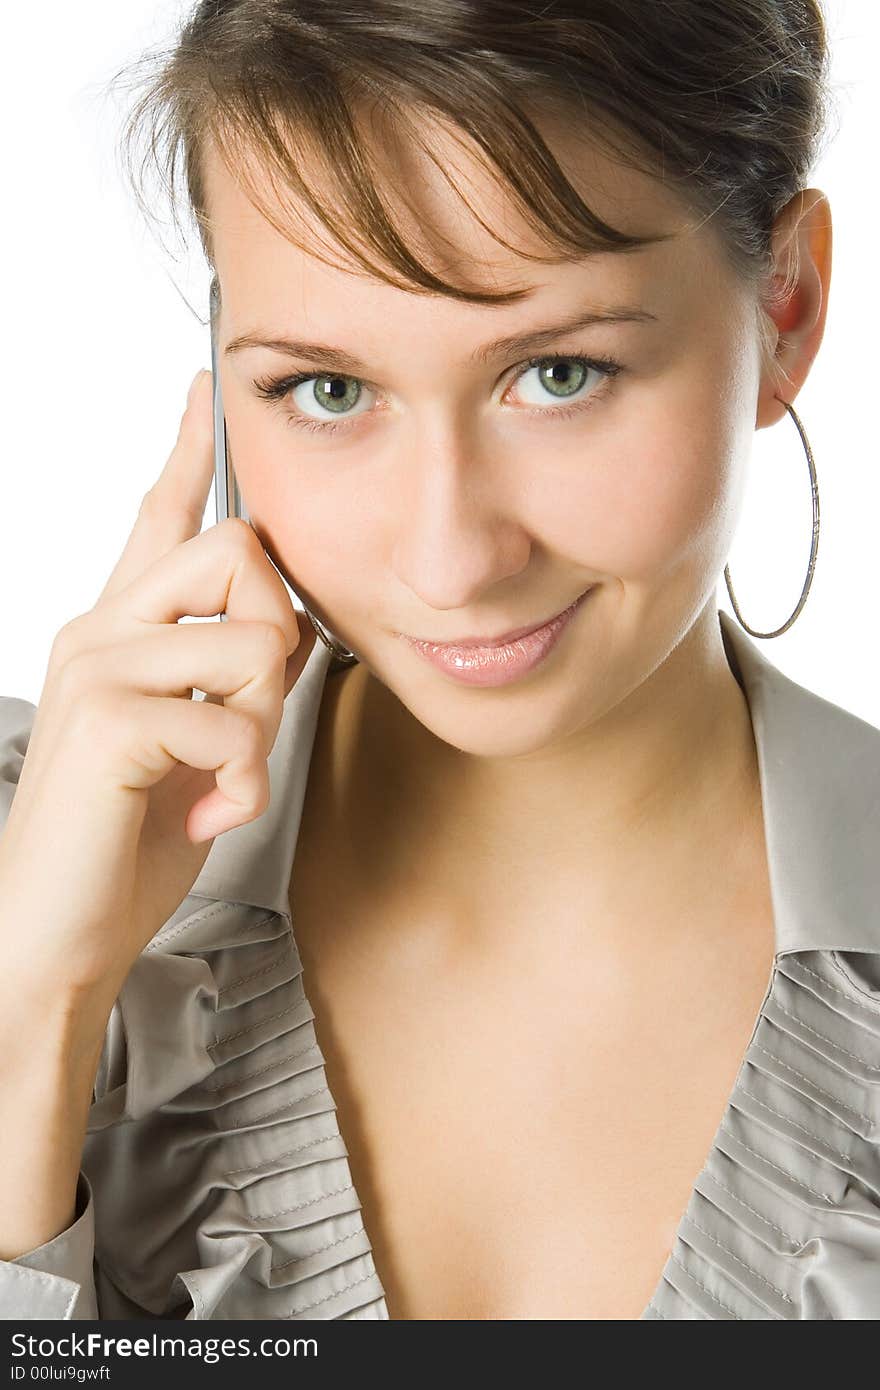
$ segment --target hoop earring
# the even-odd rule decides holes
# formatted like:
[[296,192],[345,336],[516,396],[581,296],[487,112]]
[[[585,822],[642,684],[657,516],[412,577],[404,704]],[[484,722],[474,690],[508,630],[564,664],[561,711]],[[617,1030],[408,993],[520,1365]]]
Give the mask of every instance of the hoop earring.
[[333,655],[336,661],[345,666],[356,664],[359,660],[355,654],[347,649],[342,643],[325,628],[307,606],[302,605],[318,636]]
[[782,626],[770,632],[759,632],[749,626],[745,621],[740,610],[734,593],[730,576],[729,565],[725,565],[724,574],[732,606],[735,614],[744,630],[754,637],[761,638],[772,638],[778,636],[792,626],[805,604],[812,582],[817,555],[820,525],[819,497],[814,457],[808,440],[798,415],[791,404],[782,402],[794,421],[806,454],[810,474],[812,501],[812,541],[807,574],[799,600],[792,614]]

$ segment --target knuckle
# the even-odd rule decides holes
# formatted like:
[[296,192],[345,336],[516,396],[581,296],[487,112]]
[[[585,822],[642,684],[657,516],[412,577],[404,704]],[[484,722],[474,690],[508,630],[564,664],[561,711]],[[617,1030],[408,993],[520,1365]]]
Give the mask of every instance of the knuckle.
[[241,756],[248,762],[265,755],[263,731],[259,721],[253,716],[242,711],[231,710],[232,737]]
[[118,694],[106,688],[96,687],[93,683],[87,684],[88,661],[78,656],[65,673],[64,692],[70,699],[68,713],[69,729],[87,744],[105,747],[125,736],[128,728],[119,726],[128,724],[123,712],[125,707]]
[[219,523],[218,529],[224,533],[228,544],[244,554],[250,554],[257,539],[252,527],[243,518],[235,517],[228,517]]
[[85,624],[84,615],[78,615],[63,625],[56,634],[51,646],[49,663],[52,668],[56,669],[68,662],[71,658],[82,646],[83,629]]
[[263,814],[268,808],[271,798],[270,793],[265,780],[260,783],[260,791],[259,795],[255,796],[252,809],[255,818]]
[[285,664],[287,659],[287,638],[282,629],[276,624],[269,622],[259,623],[264,644],[268,649],[270,659],[273,665]]
[[259,758],[254,764],[257,774],[250,782],[250,812],[253,819],[260,816],[268,807],[271,798],[266,767],[265,749],[261,745]]
[[63,697],[70,702],[72,708],[80,705],[83,695],[94,685],[93,657],[91,653],[82,649],[70,647],[62,662],[56,669],[56,688]]
[[143,734],[143,729],[138,727],[137,709],[132,701],[125,699],[121,691],[105,687],[94,689],[87,702],[89,713],[88,717],[96,729],[99,737],[119,748],[129,749]]
[[167,521],[169,515],[182,516],[190,529],[201,522],[201,512],[192,501],[185,496],[172,495],[168,483],[159,480],[143,495],[138,512],[138,523],[149,526],[162,524]]
[[143,518],[150,520],[159,514],[163,506],[163,502],[154,484],[143,496],[139,507],[138,514],[139,518]]

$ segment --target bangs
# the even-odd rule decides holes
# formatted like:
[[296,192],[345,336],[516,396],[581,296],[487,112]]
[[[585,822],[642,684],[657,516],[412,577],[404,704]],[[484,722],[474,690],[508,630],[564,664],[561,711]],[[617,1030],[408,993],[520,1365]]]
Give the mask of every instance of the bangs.
[[[178,84],[139,162],[129,156],[141,129],[144,103],[156,104],[155,88],[133,109],[122,138],[140,207],[150,217],[150,201],[145,191],[150,171],[158,169],[178,227],[177,207],[181,200],[195,218],[205,255],[213,265],[214,230],[207,187],[206,154],[211,147],[258,210],[285,239],[328,265],[362,273],[409,292],[440,295],[468,302],[501,305],[518,301],[529,288],[500,291],[439,274],[423,252],[430,241],[455,255],[455,249],[436,227],[425,227],[424,211],[388,152],[407,144],[429,161],[470,214],[502,248],[538,264],[577,260],[603,252],[630,252],[669,238],[673,233],[628,234],[610,225],[591,209],[569,180],[533,120],[523,93],[513,106],[491,81],[481,82],[479,67],[468,67],[466,101],[460,93],[443,103],[439,91],[426,100],[426,74],[416,89],[393,93],[366,77],[297,83],[287,72],[281,87],[246,69],[214,90],[209,104],[203,96],[188,103]],[[486,222],[431,141],[432,125],[454,141],[469,159],[476,160],[547,250],[544,256],[513,244]],[[588,119],[580,101],[584,141],[631,166],[656,177],[648,153],[594,114]],[[534,92],[535,108],[572,121],[577,111],[573,94],[550,96]]]

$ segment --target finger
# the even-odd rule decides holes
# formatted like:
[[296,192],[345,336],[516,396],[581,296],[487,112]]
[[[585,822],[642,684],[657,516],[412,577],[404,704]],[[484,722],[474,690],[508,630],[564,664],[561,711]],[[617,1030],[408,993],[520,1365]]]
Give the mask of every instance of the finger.
[[123,726],[144,731],[139,745],[128,749],[128,768],[125,785],[137,790],[152,787],[172,770],[176,763],[215,773],[215,786],[190,808],[183,828],[194,844],[258,817],[269,805],[270,789],[268,762],[259,743],[259,730],[228,708],[163,698],[136,703]]
[[[308,661],[317,640],[317,635],[313,626],[297,612],[297,620],[299,624],[301,635],[299,646],[287,659],[283,680],[282,697],[285,701],[302,673]],[[224,695],[210,692],[203,693],[203,703],[224,704]],[[197,686],[192,689],[202,689]]]
[[[284,632],[288,656],[298,648],[301,632],[296,613],[283,580],[268,558],[252,527],[241,518],[229,518],[182,542],[135,577],[128,586],[104,602],[101,613],[101,628],[118,640],[121,632],[129,636],[132,619],[145,624],[175,624],[182,617],[210,617],[225,611],[229,620],[277,625]],[[221,629],[229,623],[207,625]]]
[[[305,668],[317,640],[317,634],[311,623],[297,611],[296,615],[300,630],[300,641],[298,647],[287,659],[284,672],[282,694],[282,698],[286,700]],[[209,692],[202,696],[206,702],[222,704],[225,700],[222,695]]]
[[213,378],[211,371],[200,371],[192,382],[175,444],[157,481],[144,497],[136,521],[120,557],[97,601],[102,603],[128,586],[138,574],[182,542],[199,534],[214,474]]
[[283,691],[283,695],[285,699],[303,672],[317,640],[317,634],[314,627],[304,614],[296,612],[296,616],[300,631],[300,642],[295,651],[288,657],[285,669]]
[[280,628],[272,624],[235,621],[222,625],[215,623],[158,626],[126,641],[89,653],[81,670],[89,684],[132,690],[147,696],[189,698],[196,688],[224,698],[224,704],[256,721],[263,730],[266,756],[271,750],[278,731],[282,710],[281,694],[286,672],[287,640]]

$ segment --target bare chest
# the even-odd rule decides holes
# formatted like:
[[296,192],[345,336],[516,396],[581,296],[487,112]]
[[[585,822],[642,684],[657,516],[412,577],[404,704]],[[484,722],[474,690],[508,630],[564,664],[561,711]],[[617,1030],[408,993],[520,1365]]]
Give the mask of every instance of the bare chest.
[[567,919],[554,922],[552,910],[530,930],[513,923],[504,951],[470,940],[467,921],[442,925],[443,905],[411,891],[403,897],[346,881],[319,836],[309,835],[307,852],[297,854],[290,896],[294,935],[303,965],[303,980],[375,1262],[394,1319],[639,1319],[654,1292],[692,1190],[723,1116],[769,982],[774,938],[768,896],[759,882],[744,921],[741,897],[727,931],[712,929],[713,948],[696,953],[679,948],[598,962]]

